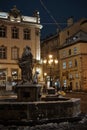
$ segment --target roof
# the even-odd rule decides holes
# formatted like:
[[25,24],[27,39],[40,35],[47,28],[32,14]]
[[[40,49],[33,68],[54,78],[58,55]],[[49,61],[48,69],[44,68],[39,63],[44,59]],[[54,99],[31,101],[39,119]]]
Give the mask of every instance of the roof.
[[87,42],[87,32],[85,32],[81,30],[79,31],[71,37],[66,40],[65,43],[60,46],[60,50],[61,49],[68,46],[75,44],[81,41],[83,42]]
[[0,11],[0,19],[5,20],[11,21],[12,22],[16,22],[20,23],[21,22],[25,22],[37,24],[40,24],[40,20],[39,13],[38,11],[33,13],[38,15],[28,16],[24,16],[22,15],[20,9],[19,11],[15,5],[9,12],[4,12]]

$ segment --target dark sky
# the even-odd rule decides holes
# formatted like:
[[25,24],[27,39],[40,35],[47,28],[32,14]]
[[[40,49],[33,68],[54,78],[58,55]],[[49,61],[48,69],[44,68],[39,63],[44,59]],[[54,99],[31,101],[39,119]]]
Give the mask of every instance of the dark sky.
[[41,38],[43,38],[47,36],[48,35],[56,33],[56,31],[58,27],[57,23],[59,23],[59,25],[61,28],[66,26],[66,22],[69,17],[73,17],[75,22],[81,18],[86,17],[87,19],[87,0],[0,0],[0,10],[8,12],[9,10],[13,8],[14,5],[16,5],[18,9],[22,12],[22,15],[31,16],[32,16],[34,11],[37,10],[40,12],[41,24],[43,25],[43,29],[41,31]]

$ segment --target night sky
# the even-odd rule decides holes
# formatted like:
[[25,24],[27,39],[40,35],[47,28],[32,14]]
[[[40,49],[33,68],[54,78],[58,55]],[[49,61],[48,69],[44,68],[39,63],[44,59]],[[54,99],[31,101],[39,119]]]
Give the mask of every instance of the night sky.
[[41,24],[43,25],[43,29],[41,31],[41,38],[44,38],[49,35],[56,33],[57,28],[62,28],[66,26],[66,22],[69,17],[73,17],[75,22],[81,18],[86,17],[87,19],[87,0],[0,0],[0,10],[7,12],[10,12],[8,11],[14,7],[12,6],[16,5],[17,8],[21,11],[22,15],[29,16],[33,16],[33,12],[36,10],[38,10],[40,12]]

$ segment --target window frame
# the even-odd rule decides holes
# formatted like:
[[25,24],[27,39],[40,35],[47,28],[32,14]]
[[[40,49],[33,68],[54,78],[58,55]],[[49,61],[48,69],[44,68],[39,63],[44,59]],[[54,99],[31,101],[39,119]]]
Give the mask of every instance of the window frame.
[[30,40],[31,38],[31,30],[27,28],[23,29],[23,39],[26,40]]
[[73,61],[69,60],[69,68],[72,68],[72,62]]
[[64,58],[65,56],[66,58],[66,50],[63,50],[62,54]]
[[74,54],[77,54],[77,47],[74,47],[73,52],[74,50]]
[[75,62],[75,67],[79,66],[78,65],[77,59],[75,59],[74,64]]
[[0,28],[0,38],[5,38],[7,33],[7,27],[3,25],[1,25]]
[[69,49],[68,54],[71,55],[71,49]]
[[7,59],[7,47],[4,46],[0,46],[0,59]]
[[66,69],[66,61],[64,61],[63,64],[63,69]]
[[12,30],[12,39],[18,39],[19,37],[19,29],[16,27],[12,27],[11,32]]
[[19,48],[15,46],[16,47],[12,47],[11,50],[11,59],[13,60],[17,60],[19,57]]

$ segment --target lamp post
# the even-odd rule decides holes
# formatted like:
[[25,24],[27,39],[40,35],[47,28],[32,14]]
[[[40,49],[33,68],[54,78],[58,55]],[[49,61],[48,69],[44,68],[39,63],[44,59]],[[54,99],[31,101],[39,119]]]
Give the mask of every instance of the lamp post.
[[48,55],[48,57],[44,59],[43,63],[47,65],[48,67],[49,65],[50,73],[49,72],[50,80],[50,87],[52,87],[52,69],[56,63],[57,65],[58,63],[58,62],[57,58],[54,58],[53,55]]

